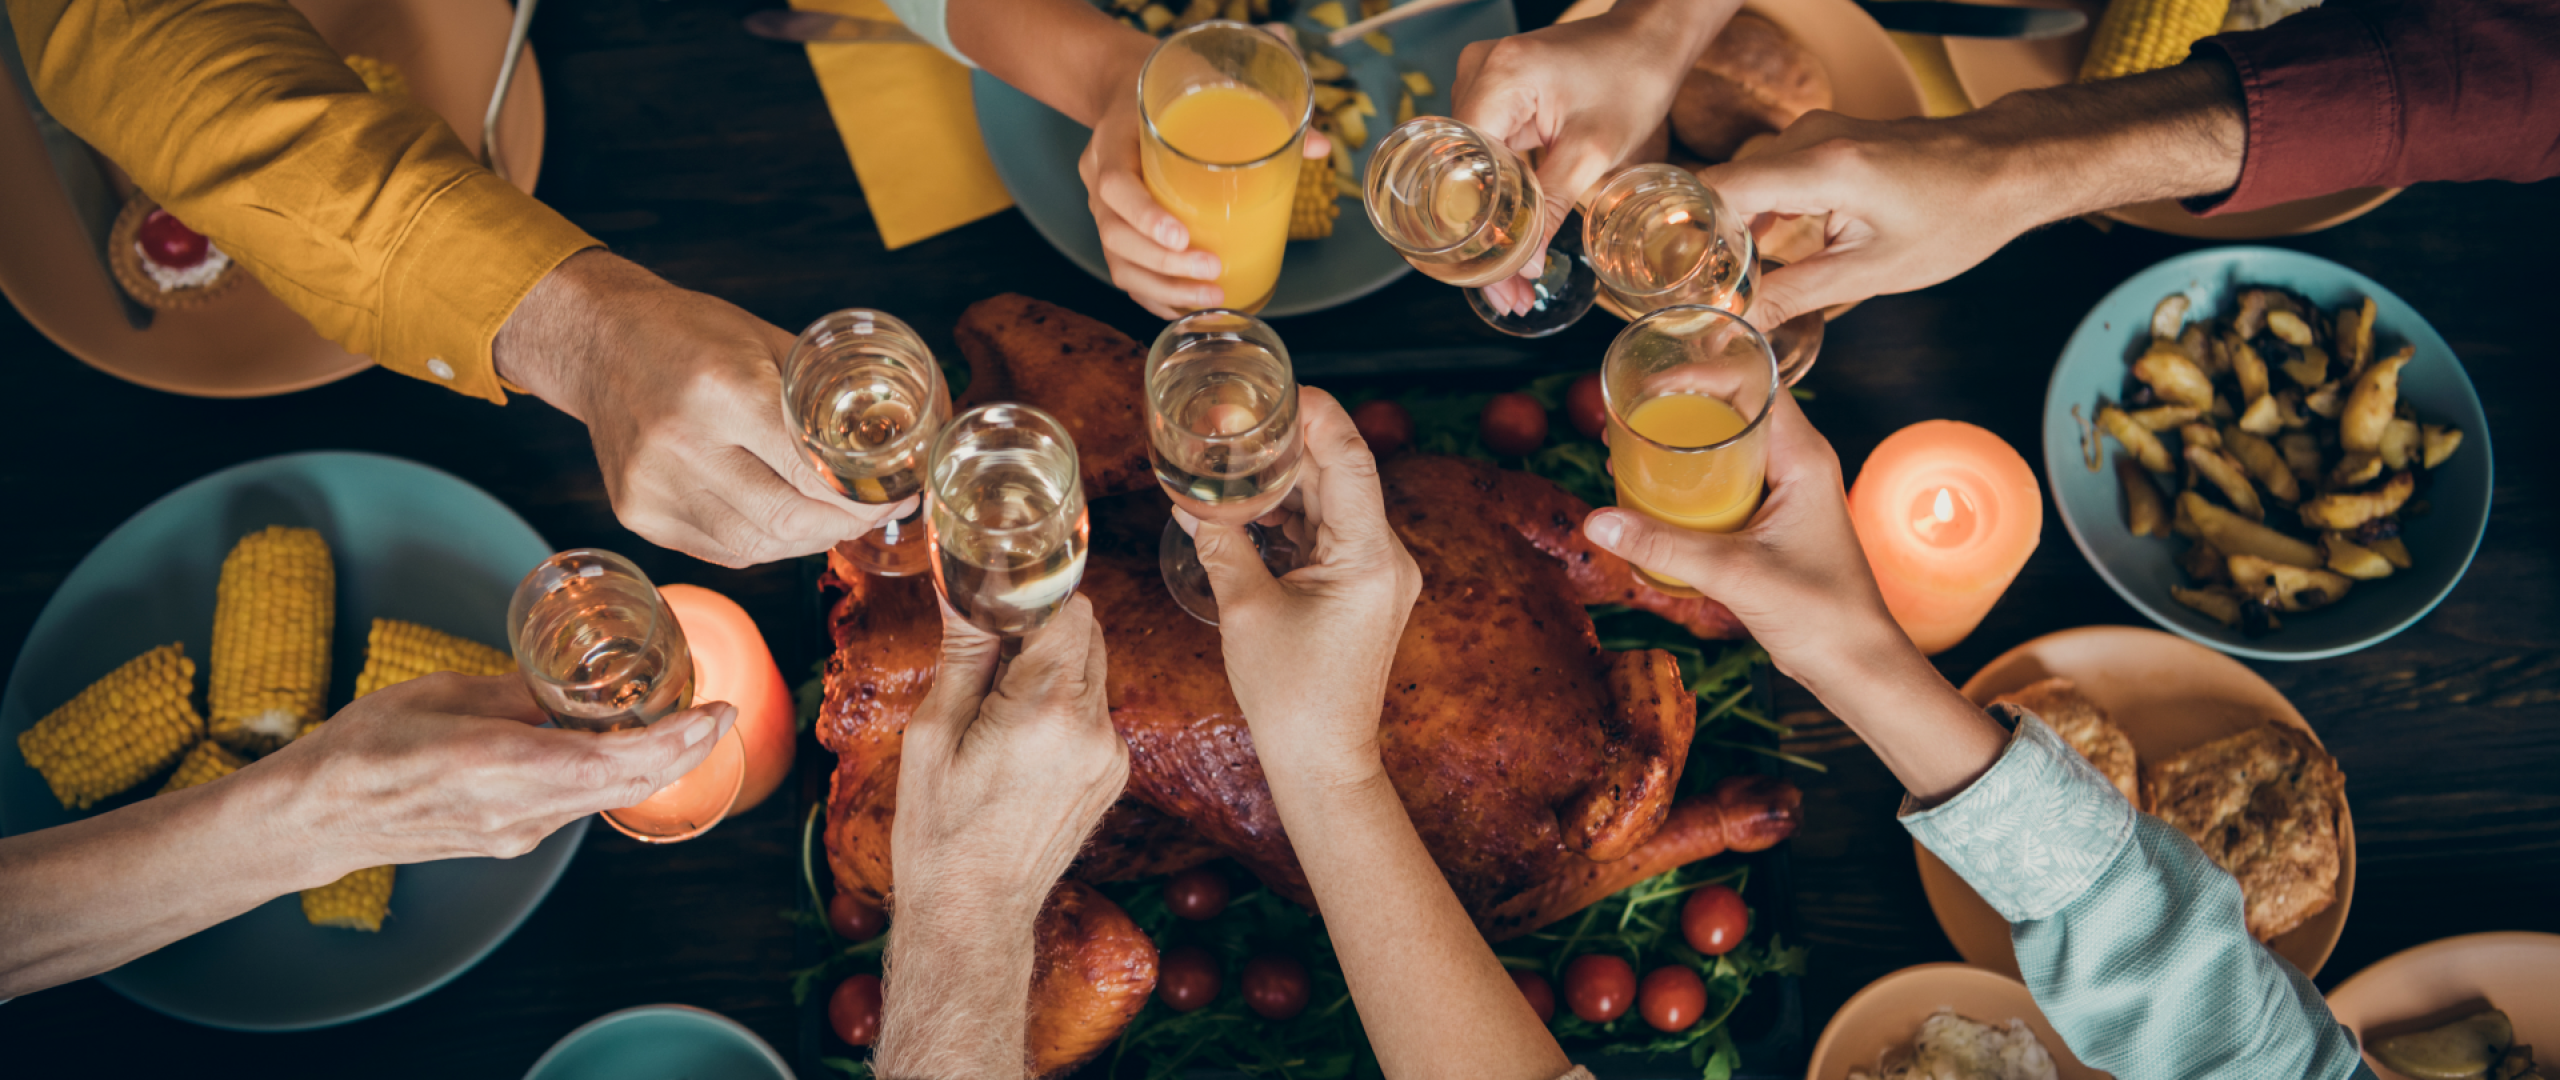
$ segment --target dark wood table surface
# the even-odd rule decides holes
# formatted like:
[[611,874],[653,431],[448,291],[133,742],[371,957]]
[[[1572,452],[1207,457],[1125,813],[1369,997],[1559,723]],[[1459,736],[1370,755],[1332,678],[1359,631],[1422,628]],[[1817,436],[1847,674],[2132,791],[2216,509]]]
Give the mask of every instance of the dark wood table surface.
[[[2436,612],[2386,643],[2327,662],[2253,665],[2297,704],[2343,763],[2359,836],[2360,875],[2343,941],[2318,980],[2325,988],[2394,951],[2448,935],[2503,929],[2560,930],[2560,496],[2552,463],[2560,454],[2560,314],[2545,253],[2560,249],[2560,184],[2419,187],[2350,225],[2279,243],[2336,260],[2379,279],[2425,313],[2465,362],[2490,413],[2498,460],[2493,523],[2468,576]],[[766,0],[580,0],[544,6],[534,28],[551,118],[541,195],[621,253],[790,328],[836,307],[867,305],[899,313],[947,357],[961,308],[1000,291],[1022,291],[1106,319],[1144,340],[1161,324],[1054,252],[1012,211],[896,252],[885,252],[800,50],[746,38],[736,20]],[[315,1033],[241,1035],[168,1020],[86,980],[0,1006],[0,1077],[209,1075],[511,1077],[585,1019],[635,1004],[678,1001],[734,1016],[797,1059],[801,1016],[789,1000],[797,808],[787,794],[693,842],[656,850],[596,828],[553,895],[504,946],[442,990],[388,1014]],[[660,582],[694,582],[729,593],[756,615],[795,681],[822,647],[794,565],[728,571],[646,545],[615,522],[582,427],[536,400],[495,407],[379,370],[280,399],[212,402],[144,390],[93,370],[54,346],[13,312],[0,317],[11,417],[0,429],[0,497],[8,558],[0,566],[0,655],[14,656],[47,597],[92,545],[149,501],[212,470],[276,454],[315,449],[370,450],[430,463],[491,491],[560,547],[598,545],[631,554]],[[2078,319],[2124,277],[2195,242],[2068,222],[2027,236],[1955,282],[1869,303],[1832,327],[1807,411],[1853,468],[1890,431],[1928,417],[1973,421],[2033,455],[2048,371]],[[1799,691],[1780,700],[1801,731],[1789,745],[1829,765],[1828,775],[1802,774],[1808,825],[1795,842],[1800,923],[1815,950],[1806,992],[1812,1034],[1851,992],[1900,966],[1958,958],[1926,906],[1905,834],[1891,819],[1900,792],[1871,753]],[[1958,683],[2000,652],[2043,633],[2090,624],[2145,624],[2088,566],[2048,505],[2043,546],[1979,630],[1939,662]],[[1356,304],[1276,323],[1296,352],[1515,344],[1481,327],[1455,290],[1412,276]],[[1601,316],[1531,351],[1553,369],[1595,365],[1616,323]],[[1561,5],[1523,3],[1527,26]],[[1514,377],[1451,377],[1452,390]]]

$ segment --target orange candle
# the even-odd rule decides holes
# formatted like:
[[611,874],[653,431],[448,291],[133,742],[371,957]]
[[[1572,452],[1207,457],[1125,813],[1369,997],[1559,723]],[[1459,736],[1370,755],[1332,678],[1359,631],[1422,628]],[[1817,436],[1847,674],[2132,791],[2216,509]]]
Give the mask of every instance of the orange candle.
[[1863,465],[1848,497],[1853,524],[1888,607],[1906,633],[1925,654],[1938,654],[1968,636],[2015,577],[2041,538],[2041,495],[2031,468],[2009,444],[1979,426],[1954,421],[1932,420],[1901,429],[1878,446]]
[[658,590],[682,627],[692,655],[695,672],[694,702],[726,701],[737,708],[739,715],[733,732],[743,741],[746,772],[730,814],[742,813],[761,803],[780,785],[793,764],[797,738],[794,700],[757,626],[738,604],[716,591],[690,585],[669,585]]

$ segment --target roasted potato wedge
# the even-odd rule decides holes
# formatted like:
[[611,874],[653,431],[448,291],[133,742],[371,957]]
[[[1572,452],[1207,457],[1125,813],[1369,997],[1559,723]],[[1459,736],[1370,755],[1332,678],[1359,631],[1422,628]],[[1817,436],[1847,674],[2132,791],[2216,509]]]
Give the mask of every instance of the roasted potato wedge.
[[2373,331],[2377,308],[2375,301],[2367,296],[2358,304],[2340,309],[2336,320],[2335,343],[2340,354],[2339,358],[2346,368],[2345,376],[2351,378],[2372,360]]
[[2132,367],[2134,375],[2150,387],[2164,402],[2209,409],[2214,397],[2211,381],[2199,366],[2173,343],[2155,343]]
[[2130,454],[2119,454],[2114,457],[2129,532],[2136,536],[2167,537],[2171,535],[2167,502],[2145,468]]
[[2329,356],[2318,347],[2304,346],[2295,357],[2284,362],[2282,367],[2287,376],[2306,390],[2319,388],[2327,381],[2330,364]]
[[2249,408],[2238,417],[2235,426],[2242,431],[2263,436],[2272,436],[2284,430],[2283,415],[2274,395],[2261,395],[2252,402]]
[[2349,386],[2343,380],[2327,382],[2315,388],[2304,396],[2303,404],[2305,409],[2324,420],[2336,420],[2343,410]]
[[2205,410],[2193,406],[2177,405],[2165,405],[2135,410],[2129,414],[2134,421],[2146,429],[2155,432],[2174,430],[2193,422],[2205,415]]
[[2316,483],[2321,476],[2324,459],[2317,436],[2306,432],[2287,432],[2279,437],[2275,443],[2286,463],[2300,482],[2306,484]]
[[2342,531],[2354,529],[2369,521],[2398,512],[2414,490],[2414,474],[2405,471],[2392,474],[2381,487],[2370,491],[2337,492],[2304,502],[2299,511],[2304,525],[2316,529]]
[[2327,557],[2327,568],[2350,578],[2360,580],[2374,580],[2389,576],[2396,569],[2391,562],[2373,550],[2356,544],[2343,534],[2332,532],[2323,535],[2323,547]]
[[2269,370],[2264,360],[2254,347],[2250,346],[2244,337],[2232,337],[2227,343],[2233,374],[2239,389],[2243,405],[2251,404],[2268,393],[2270,386]]
[[2168,295],[2156,305],[2151,318],[2151,330],[2155,338],[2174,340],[2180,336],[2191,302],[2184,293]]
[[2300,496],[2299,480],[2284,457],[2273,444],[2254,434],[2234,428],[2223,433],[2222,448],[2225,453],[2246,468],[2253,479],[2278,501],[2289,504],[2298,501]]
[[2180,511],[2192,521],[2199,537],[2229,555],[2248,555],[2303,568],[2316,568],[2325,564],[2325,559],[2317,548],[2236,513],[2213,504],[2200,493],[2190,490],[2179,495]]
[[2238,590],[2277,611],[2296,613],[2325,607],[2343,598],[2352,585],[2351,578],[2325,569],[2294,566],[2251,555],[2231,555],[2227,561],[2228,570]]
[[2313,345],[2312,331],[2302,316],[2290,310],[2270,310],[2266,318],[2266,328],[2274,337],[2298,348]]
[[2402,538],[2393,536],[2364,545],[2380,555],[2394,567],[2403,570],[2410,569],[2415,564]]
[[2184,457],[2202,479],[2221,492],[2237,512],[2253,521],[2262,521],[2265,515],[2263,505],[2244,467],[2218,450],[2205,447],[2190,441],[2184,448]]
[[2171,586],[2171,594],[2178,602],[2227,626],[2238,627],[2241,622],[2243,599],[2237,594],[2221,588],[2192,589],[2181,586]]
[[2386,428],[2397,413],[2399,374],[2414,355],[2413,347],[2404,346],[2392,355],[2375,363],[2358,378],[2339,419],[2341,444],[2350,451],[2377,451]]
[[2384,465],[2378,453],[2356,452],[2345,455],[2331,473],[2329,479],[2329,486],[2341,489],[2360,487],[2378,478]]
[[2202,423],[2191,423],[2182,426],[2179,430],[2183,446],[2188,447],[2202,447],[2218,451],[2223,446],[2220,431],[2211,425]]
[[2395,470],[2405,469],[2422,459],[2420,427],[2415,421],[2403,418],[2395,418],[2387,425],[2377,453],[2386,467]]
[[2237,298],[2237,308],[2233,320],[2233,329],[2243,341],[2256,337],[2265,326],[2272,292],[2261,289],[2248,289],[2240,292]]
[[2179,558],[2179,568],[2195,581],[2208,584],[2228,582],[2227,556],[2209,542],[2199,539],[2189,543]]
[[2100,408],[2097,421],[2101,429],[2114,438],[2128,451],[2132,453],[2143,467],[2154,472],[2166,473],[2174,468],[2173,460],[2165,446],[2150,430],[2137,423],[2121,409],[2110,405]]
[[2460,429],[2442,425],[2421,425],[2422,441],[2421,463],[2424,468],[2432,470],[2451,456],[2461,445],[2463,433]]

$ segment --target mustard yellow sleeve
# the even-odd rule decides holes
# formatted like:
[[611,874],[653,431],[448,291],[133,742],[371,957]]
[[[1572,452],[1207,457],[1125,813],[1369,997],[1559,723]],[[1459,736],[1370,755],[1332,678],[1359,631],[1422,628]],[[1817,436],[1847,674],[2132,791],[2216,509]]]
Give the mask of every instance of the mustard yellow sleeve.
[[526,293],[561,261],[598,243],[553,210],[484,170],[442,118],[412,100],[374,95],[285,0],[5,0],[32,82],[49,112],[131,175],[139,187],[254,272],[262,284],[332,340],[391,369],[499,403],[506,395],[493,366],[493,339]]

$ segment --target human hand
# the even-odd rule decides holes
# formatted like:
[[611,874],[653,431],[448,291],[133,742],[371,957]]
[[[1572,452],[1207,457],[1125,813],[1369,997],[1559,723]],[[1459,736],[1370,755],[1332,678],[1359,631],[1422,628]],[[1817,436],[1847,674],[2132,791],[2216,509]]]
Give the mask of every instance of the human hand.
[[638,804],[703,761],[736,719],[736,708],[722,702],[699,705],[640,729],[603,733],[538,727],[549,720],[518,675],[475,677],[443,672],[402,683],[356,699],[313,732],[260,761],[258,767],[300,771],[292,788],[296,809],[283,816],[310,833],[302,838],[331,880],[360,868],[464,857],[512,858],[528,852],[564,824],[589,814]]
[[1089,600],[1077,595],[1050,624],[1026,637],[1019,655],[999,663],[999,639],[972,626],[944,606],[943,649],[934,685],[906,725],[891,840],[892,869],[899,905],[926,896],[925,905],[960,905],[1000,911],[1025,926],[1122,789],[1128,774],[1127,747],[1111,724],[1106,696],[1107,667],[1103,637]]
[[[1731,0],[1620,3],[1601,15],[1465,47],[1452,90],[1453,118],[1519,151],[1544,148],[1538,175],[1544,198],[1536,250],[1543,251],[1574,205],[1585,193],[1662,129],[1682,81],[1712,37],[1740,6]],[[1545,261],[1534,257],[1522,266],[1517,280],[1506,279],[1484,288],[1485,297],[1505,315],[1526,312],[1535,299],[1531,286]]]
[[833,491],[787,429],[781,398],[780,365],[795,336],[719,299],[679,288],[620,258],[592,250],[571,258],[534,289],[498,336],[500,373],[588,424],[611,502],[622,523],[651,542],[726,566],[744,566],[817,552],[863,534],[912,508],[912,502],[877,507],[856,503]]
[[[1109,92],[1097,95],[1097,119],[1078,165],[1114,284],[1153,314],[1171,320],[1183,312],[1225,306],[1227,299],[1216,281],[1222,266],[1216,254],[1191,248],[1188,229],[1157,202],[1143,179],[1140,142],[1143,117],[1134,87],[1154,40],[1131,30],[1133,41],[1122,48],[1120,62],[1100,73],[1099,84]],[[1302,156],[1311,160],[1329,155],[1331,144],[1321,132],[1310,129],[1302,143]],[[1272,33],[1295,46],[1285,25],[1273,24]]]
[[1215,595],[1229,682],[1246,716],[1262,763],[1275,782],[1293,778],[1328,784],[1353,783],[1383,769],[1375,737],[1380,707],[1399,639],[1423,581],[1418,567],[1386,520],[1377,462],[1340,404],[1324,390],[1301,387],[1299,403],[1305,464],[1288,502],[1301,513],[1307,563],[1277,579],[1270,576],[1245,528],[1186,520]]

